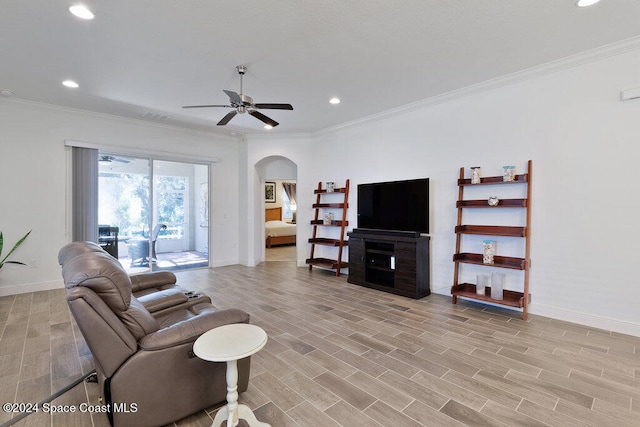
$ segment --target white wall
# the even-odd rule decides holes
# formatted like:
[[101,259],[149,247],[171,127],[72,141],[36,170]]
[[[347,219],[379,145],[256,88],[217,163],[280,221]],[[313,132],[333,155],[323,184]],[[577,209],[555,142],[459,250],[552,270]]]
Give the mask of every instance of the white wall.
[[[311,140],[312,156],[298,156],[299,140],[250,143],[249,162],[274,154],[298,157],[299,241],[307,241],[311,227],[305,227],[311,214],[310,194],[318,181],[335,181],[339,186],[347,178],[351,178],[352,192],[349,214],[352,229],[356,223],[356,186],[360,183],[424,177],[431,177],[432,292],[448,295],[453,278],[454,227],[456,222],[457,179],[460,167],[481,166],[486,175],[500,175],[502,165],[514,164],[520,172],[524,170],[528,159],[533,159],[531,249],[532,263],[530,289],[532,296],[531,312],[640,336],[640,288],[637,277],[637,258],[640,235],[637,219],[639,210],[640,101],[619,102],[619,91],[640,86],[640,50],[589,59],[581,64],[559,63],[557,70],[541,69],[537,76],[522,80],[514,79],[501,87],[493,81],[493,87],[414,106],[396,113],[315,135]],[[299,251],[299,263],[305,253]]]
[[[298,265],[304,265],[311,228],[313,190],[319,181],[334,181],[339,185],[350,177],[353,190],[349,218],[353,227],[356,222],[355,189],[358,183],[429,176],[431,180],[432,291],[448,295],[452,280],[458,168],[480,165],[485,172],[498,171],[503,164],[515,164],[521,171],[529,158],[534,161],[532,224],[531,312],[640,335],[640,287],[637,283],[635,262],[640,232],[635,222],[640,205],[637,160],[640,153],[640,101],[619,102],[619,91],[640,87],[640,50],[622,50],[572,66],[568,61],[553,72],[526,79],[513,78],[511,84],[468,94],[415,105],[401,111],[318,134],[252,138],[240,143],[216,136],[157,125],[0,99],[0,227],[9,246],[29,229],[34,231],[13,259],[25,261],[37,260],[38,268],[7,265],[0,273],[0,295],[61,286],[57,252],[69,239],[68,151],[62,141],[69,139],[113,146],[146,148],[150,150],[219,157],[212,169],[211,251],[212,266],[238,263],[254,265],[261,261],[262,180],[255,166],[269,156],[284,156],[298,166]],[[338,108],[347,108],[347,100]]]
[[187,131],[164,126],[10,100],[0,99],[0,227],[7,245],[11,245],[28,230],[33,229],[32,233],[11,259],[26,262],[36,260],[37,268],[13,265],[6,265],[0,272],[0,295],[4,295],[63,286],[57,256],[58,250],[71,239],[69,202],[70,198],[69,175],[70,149],[64,146],[64,140],[74,140],[115,147],[146,149],[156,152],[163,152],[170,156],[176,153],[187,156],[218,157],[219,161],[212,166],[212,209],[210,213],[211,241],[210,249],[212,265],[224,265],[237,263],[239,258],[238,245],[238,142],[209,134]]
[[[246,236],[241,235],[241,263],[247,265],[256,265],[264,260],[264,189],[263,182],[268,175],[281,178],[289,178],[297,166],[298,172],[300,164],[309,165],[316,153],[308,135],[287,135],[274,138],[265,137],[254,137],[245,142],[241,150],[244,156],[244,166],[241,166],[241,196],[240,223],[245,225]],[[311,206],[313,194],[301,194],[301,189],[313,187],[307,180],[298,178],[296,182],[298,201],[298,205]],[[303,215],[298,210],[297,219],[298,224],[297,229],[298,235],[308,236],[310,232],[310,214],[303,209]],[[297,241],[298,265],[304,265],[305,255],[309,253],[299,237]],[[303,241],[308,241],[306,236]],[[243,190],[243,182],[246,186]]]
[[209,199],[208,195],[209,179],[209,173],[205,168],[199,167],[195,169],[195,180],[194,182],[196,187],[194,192],[195,204],[195,222],[194,226],[195,250],[202,252],[208,252],[210,244],[208,240],[208,234],[210,222],[206,220],[209,216]]

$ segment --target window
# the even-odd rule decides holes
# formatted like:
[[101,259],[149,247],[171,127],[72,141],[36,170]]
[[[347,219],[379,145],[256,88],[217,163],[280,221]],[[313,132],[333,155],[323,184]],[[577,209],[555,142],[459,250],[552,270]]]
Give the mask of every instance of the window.
[[287,219],[291,220],[293,217],[293,215],[289,198],[286,192],[283,187],[282,194],[282,198],[283,202],[282,205],[282,214],[283,220],[287,220]]
[[167,228],[161,235],[163,239],[182,239],[185,234],[185,230],[187,209],[186,200],[188,200],[188,178],[177,176],[155,176],[155,187],[157,206],[157,222],[163,223],[167,224]]
[[[98,226],[117,232],[112,255],[116,256],[129,272],[137,273],[145,269],[163,269],[168,270],[208,266],[209,228],[206,220],[208,209],[208,194],[203,198],[203,191],[208,192],[209,165],[151,159],[100,153],[98,172]],[[154,234],[156,228],[160,232]]]

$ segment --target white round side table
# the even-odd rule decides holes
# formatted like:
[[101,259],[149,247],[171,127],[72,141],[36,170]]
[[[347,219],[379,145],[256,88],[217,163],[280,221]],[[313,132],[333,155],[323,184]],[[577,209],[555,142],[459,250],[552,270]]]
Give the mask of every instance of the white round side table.
[[237,360],[244,358],[256,353],[265,346],[268,338],[266,332],[260,327],[249,324],[240,323],[226,325],[212,329],[199,337],[195,342],[193,348],[195,355],[204,360],[216,362],[227,362],[226,372],[227,392],[227,405],[219,410],[214,419],[212,427],[220,427],[223,421],[227,420],[227,427],[236,426],[242,417],[250,426],[265,427],[270,427],[269,424],[258,421],[249,407],[238,403],[237,381],[238,377]]

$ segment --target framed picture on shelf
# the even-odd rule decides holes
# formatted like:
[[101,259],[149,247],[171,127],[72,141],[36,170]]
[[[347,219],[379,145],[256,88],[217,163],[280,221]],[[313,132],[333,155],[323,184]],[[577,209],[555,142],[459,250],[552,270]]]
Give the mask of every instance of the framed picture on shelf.
[[274,182],[265,182],[265,202],[271,203],[275,203],[276,201],[276,183]]

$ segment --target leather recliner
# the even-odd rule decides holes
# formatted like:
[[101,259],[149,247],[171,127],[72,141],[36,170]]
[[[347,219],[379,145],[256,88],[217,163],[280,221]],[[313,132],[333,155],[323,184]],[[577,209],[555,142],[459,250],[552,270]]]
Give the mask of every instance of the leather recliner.
[[[209,297],[198,292],[190,291],[185,290],[177,284],[177,279],[174,273],[167,271],[159,271],[142,273],[130,276],[132,288],[132,293],[145,307],[149,311],[155,315],[162,311],[168,311],[177,306],[187,304],[192,305],[197,302],[212,302]],[[58,258],[59,264],[62,265],[65,261],[78,255],[90,252],[106,252],[99,244],[89,241],[78,241],[67,244],[63,249],[59,251]]]
[[[103,399],[102,404],[107,406],[109,419],[113,425],[159,426],[178,420],[203,409],[226,401],[226,364],[209,362],[197,358],[192,351],[194,341],[203,333],[218,326],[235,323],[249,323],[249,314],[237,309],[217,310],[206,297],[166,306],[152,313],[132,294],[132,279],[140,287],[155,281],[151,278],[130,277],[117,260],[98,247],[99,251],[75,242],[62,248],[59,254],[69,307],[92,354]],[[246,391],[249,378],[250,358],[238,360],[238,392]]]

